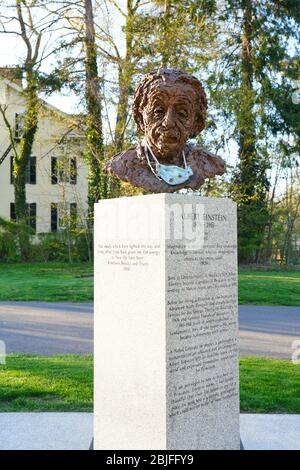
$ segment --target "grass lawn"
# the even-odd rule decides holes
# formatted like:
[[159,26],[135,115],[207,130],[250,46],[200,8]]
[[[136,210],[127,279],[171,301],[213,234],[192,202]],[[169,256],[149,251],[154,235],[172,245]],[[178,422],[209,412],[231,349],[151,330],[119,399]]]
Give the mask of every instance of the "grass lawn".
[[300,306],[300,270],[290,271],[278,271],[248,270],[241,270],[239,273],[239,304],[271,305]]
[[[93,300],[93,267],[88,263],[69,264],[63,263],[22,264],[0,264],[0,300],[10,300],[63,301],[85,302]],[[271,305],[283,305],[300,306],[300,270],[280,270],[253,270],[242,268],[239,273],[239,304]]]
[[8,355],[6,365],[0,365],[0,412],[35,411],[93,411],[93,392],[92,388],[93,374],[93,360],[91,355],[83,356],[69,355],[52,357],[21,355]]
[[19,264],[0,264],[0,300],[7,300],[24,301],[28,300],[43,301],[73,301],[77,302],[92,301],[93,297],[93,269],[90,263],[81,263],[75,264],[59,263]]
[[240,389],[241,411],[245,412],[270,413],[300,413],[300,365],[296,365],[287,360],[279,360],[256,357],[245,357],[240,360]]
[[[0,365],[0,412],[17,411],[92,411],[93,403],[93,389],[92,356],[76,356],[72,355],[49,357],[42,357],[23,355],[8,355],[6,365]],[[250,357],[240,359],[241,407],[241,412],[290,413],[300,413],[300,365],[294,365],[289,361]]]

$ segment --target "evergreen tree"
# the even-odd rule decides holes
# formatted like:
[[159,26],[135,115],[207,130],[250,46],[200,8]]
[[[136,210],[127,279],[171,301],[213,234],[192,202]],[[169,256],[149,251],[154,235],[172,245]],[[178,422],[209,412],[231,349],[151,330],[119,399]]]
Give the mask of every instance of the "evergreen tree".
[[[256,2],[249,0],[230,0],[223,11],[219,10],[218,25],[219,25],[220,49],[219,59],[214,72],[208,81],[213,102],[220,112],[225,126],[238,146],[238,163],[234,173],[230,190],[231,195],[238,204],[239,252],[241,261],[254,262],[259,260],[265,234],[265,230],[268,219],[267,193],[269,186],[267,171],[270,164],[269,147],[286,132],[294,132],[295,125],[284,110],[288,104],[289,108],[293,106],[289,99],[283,105],[283,96],[287,94],[291,86],[288,78],[296,72],[296,65],[292,51],[292,42],[299,40],[299,15],[296,1],[286,1],[278,2],[267,0]],[[269,135],[270,141],[266,141]]]
[[95,35],[92,0],[84,0],[85,36],[84,40],[85,48],[85,88],[86,110],[86,130],[87,158],[89,170],[88,177],[88,191],[89,221],[93,222],[94,204],[103,198],[107,198],[107,177],[103,172],[104,147],[103,143],[102,126],[102,102],[97,62],[97,49]]

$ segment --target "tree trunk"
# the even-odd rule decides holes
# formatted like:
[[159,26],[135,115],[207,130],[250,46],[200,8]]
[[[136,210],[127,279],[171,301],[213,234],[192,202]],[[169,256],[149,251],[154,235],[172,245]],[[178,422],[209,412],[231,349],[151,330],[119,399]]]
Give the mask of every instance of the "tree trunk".
[[162,40],[162,53],[161,66],[163,67],[167,67],[168,65],[169,60],[170,56],[169,49],[170,46],[169,41],[169,28],[171,24],[171,1],[169,0],[165,0],[164,7],[163,23]]
[[115,149],[116,153],[117,153],[123,150],[124,143],[125,137],[125,133],[128,122],[128,111],[130,90],[132,86],[132,81],[131,64],[127,62],[128,58],[125,58],[122,64],[119,65],[118,80],[119,94],[119,98],[117,106],[117,112],[115,134]]
[[256,158],[256,149],[255,144],[256,140],[255,125],[255,119],[253,111],[254,103],[253,78],[253,69],[251,59],[251,53],[252,19],[251,2],[248,0],[243,2],[244,6],[244,17],[242,43],[241,72],[240,105],[240,111],[238,115],[239,143],[240,171],[241,182],[244,184],[244,193],[248,196],[253,196],[256,180],[256,174],[254,170],[254,165]]
[[102,125],[102,102],[98,72],[97,59],[97,52],[95,40],[95,35],[92,0],[84,0],[85,14],[85,63],[86,85],[85,91],[86,107],[86,129],[87,157],[89,169],[88,178],[88,195],[89,217],[89,222],[93,225],[94,209],[94,204],[100,200],[107,197],[107,176],[103,173],[104,165],[104,151]]
[[[118,67],[118,81],[119,97],[117,105],[117,111],[115,131],[114,139],[115,145],[115,152],[118,153],[124,149],[125,135],[129,119],[129,100],[132,92],[134,71],[133,54],[133,24],[135,20],[136,8],[134,5],[132,0],[127,0],[127,11],[125,31],[125,54],[124,59],[120,60]],[[120,194],[120,185],[118,179],[112,179],[110,186],[110,195],[115,197]]]
[[257,249],[261,246],[265,229],[266,206],[265,197],[266,179],[264,169],[257,153],[256,146],[256,122],[254,109],[255,101],[255,91],[253,85],[254,71],[253,73],[252,54],[253,16],[251,0],[242,0],[243,23],[242,28],[241,73],[239,109],[237,111],[237,127],[239,135],[239,166],[238,171],[233,181],[232,190],[233,198],[238,202],[238,220],[240,253],[243,257],[243,261],[252,262],[257,258]]
[[20,141],[19,148],[14,160],[14,185],[15,203],[16,221],[24,226],[20,229],[19,242],[22,260],[27,260],[29,255],[29,243],[30,239],[29,230],[26,230],[27,217],[26,210],[26,169],[30,161],[34,139],[37,130],[38,122],[38,107],[37,84],[37,77],[30,64],[26,71],[26,79],[27,83],[25,91],[26,101],[27,102],[25,111],[24,122],[24,130]]

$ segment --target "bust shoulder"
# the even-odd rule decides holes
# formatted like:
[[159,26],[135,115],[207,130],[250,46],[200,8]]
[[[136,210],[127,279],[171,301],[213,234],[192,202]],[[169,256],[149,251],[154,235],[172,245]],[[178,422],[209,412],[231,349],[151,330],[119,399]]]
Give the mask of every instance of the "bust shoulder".
[[119,153],[115,155],[109,160],[105,163],[105,168],[108,173],[117,177],[138,187],[141,186],[141,182],[144,178],[144,172],[148,173],[147,166],[145,159],[141,153],[138,144],[138,146]]
[[130,148],[130,149],[118,153],[105,163],[105,168],[108,173],[113,174],[126,174],[128,170],[132,170],[133,167],[138,163],[137,152],[135,148]]
[[219,156],[205,149],[197,147],[191,147],[190,150],[188,159],[191,165],[194,170],[200,170],[204,179],[224,174],[225,170],[225,163],[223,159]]
[[[192,168],[193,173],[188,182],[176,185],[176,188],[168,184],[155,176],[149,167],[141,143],[139,143],[135,148],[131,148],[125,151],[119,153],[112,157],[105,165],[106,171],[114,176],[118,177],[122,180],[130,183],[137,187],[142,187],[148,192],[172,192],[184,188],[198,189],[204,183],[205,179],[218,175],[222,175],[225,170],[225,164],[222,158],[204,149],[188,144],[185,149],[187,162]],[[178,165],[182,165],[182,162],[178,162]]]

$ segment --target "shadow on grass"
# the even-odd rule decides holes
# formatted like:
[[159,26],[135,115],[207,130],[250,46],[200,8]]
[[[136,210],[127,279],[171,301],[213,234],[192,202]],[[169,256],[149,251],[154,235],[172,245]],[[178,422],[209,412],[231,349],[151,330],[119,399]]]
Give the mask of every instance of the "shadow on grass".
[[7,364],[0,366],[0,411],[91,411],[93,406],[93,365],[92,356],[76,356],[72,355],[64,356],[43,357],[26,355],[8,355]]

